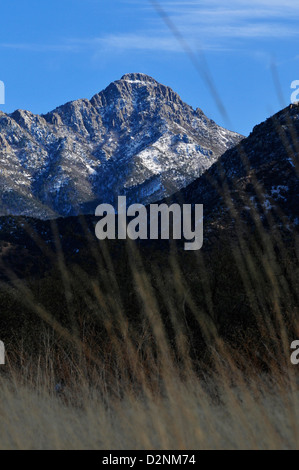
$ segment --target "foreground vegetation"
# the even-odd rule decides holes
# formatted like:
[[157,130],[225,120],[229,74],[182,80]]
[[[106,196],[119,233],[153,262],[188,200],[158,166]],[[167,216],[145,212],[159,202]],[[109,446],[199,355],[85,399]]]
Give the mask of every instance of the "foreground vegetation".
[[31,361],[24,357],[24,365],[21,371],[8,366],[5,375],[0,378],[0,416],[1,449],[145,449],[149,450],[170,449],[298,449],[298,433],[299,387],[294,370],[283,370],[279,367],[271,374],[255,374],[253,370],[241,374],[231,359],[223,357],[219,360],[217,374],[204,373],[199,376],[190,369],[178,370],[169,362],[155,371],[150,380],[142,364],[136,362],[136,376],[138,383],[109,377],[109,369],[92,367],[83,360],[80,365],[68,357],[64,357],[64,366],[69,368],[67,383],[59,392],[55,391],[57,374],[50,349],[47,355]]
[[2,312],[14,314],[7,316],[6,328],[7,364],[0,370],[0,449],[293,449],[298,448],[299,381],[296,367],[290,363],[290,343],[297,338],[298,326],[295,303],[297,288],[296,260],[291,255],[282,259],[279,251],[265,250],[263,257],[257,257],[252,248],[259,249],[255,238],[247,247],[245,258],[224,250],[218,252],[220,256],[199,254],[185,263],[179,252],[169,251],[153,257],[154,261],[132,245],[126,258],[113,257],[103,244],[94,258],[97,262],[98,275],[91,276],[79,265],[67,266],[60,257],[60,267],[48,278],[23,280],[12,275],[9,283],[2,283]]
[[298,449],[298,409],[299,387],[296,368],[290,361],[290,344],[299,337],[298,308],[298,226],[279,209],[271,211],[262,205],[255,208],[244,189],[235,208],[225,191],[222,198],[229,210],[219,207],[217,218],[212,210],[206,221],[204,248],[196,253],[185,252],[173,242],[140,243],[113,241],[100,243],[96,240],[92,218],[76,218],[49,222],[6,219],[2,222],[0,249],[0,302],[1,310],[0,339],[5,342],[8,363],[0,369],[0,447],[4,449],[246,449]]

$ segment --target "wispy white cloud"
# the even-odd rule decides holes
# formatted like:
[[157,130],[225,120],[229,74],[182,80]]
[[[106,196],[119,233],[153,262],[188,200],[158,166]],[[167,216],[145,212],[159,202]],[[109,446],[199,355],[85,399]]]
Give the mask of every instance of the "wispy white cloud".
[[[182,50],[180,45],[175,38],[168,34],[163,34],[163,33],[156,35],[154,31],[146,31],[146,32],[122,34],[110,34],[105,36],[82,41],[80,41],[80,45],[84,45],[94,49],[99,52],[101,51],[120,51],[120,52],[128,50],[150,51],[181,52]],[[206,45],[205,50],[215,50],[220,51],[229,50],[228,48],[221,45],[210,45]]]
[[[299,4],[297,0],[286,0],[282,2],[281,0],[230,0],[225,2],[222,0],[209,0],[187,1],[182,2],[178,0],[174,1],[161,0],[158,3],[170,13],[176,13],[184,11],[188,12],[196,10],[204,15],[207,12],[215,12],[216,14],[221,11],[223,12],[227,11],[238,16],[243,15],[247,17],[258,16],[277,16],[287,18],[299,14]],[[144,7],[150,8],[151,0],[144,3]]]
[[194,37],[195,34],[203,40],[213,40],[214,42],[222,38],[255,38],[259,37],[263,38],[267,37],[272,38],[286,38],[298,35],[299,4],[299,0],[286,0],[282,2],[281,0],[232,0],[225,2],[218,0],[182,1],[161,1],[159,3],[167,13],[172,21],[179,29],[190,37]]
[[149,32],[142,32],[123,34],[111,34],[100,37],[87,40],[80,42],[86,46],[98,49],[125,50],[145,50],[159,51],[159,50],[175,52],[180,49],[176,42],[172,37],[166,36],[156,36],[148,31]]
[[75,52],[80,49],[80,45],[75,43],[71,44],[67,43],[61,44],[45,44],[23,43],[0,43],[0,49],[7,49],[24,51],[33,52]]
[[[167,14],[170,20],[188,43],[191,48],[198,49],[220,51],[235,50],[251,44],[247,41],[261,39],[268,39],[272,40],[293,38],[299,35],[298,23],[299,15],[299,0],[293,0],[236,0],[225,1],[221,0],[202,0],[194,1],[162,0],[157,2]],[[122,50],[168,51],[177,52],[182,50],[181,46],[160,18],[153,16],[153,6],[150,1],[145,1],[142,5],[148,18],[149,27],[147,31],[138,31],[126,34],[111,34],[95,40],[99,47],[112,48]],[[140,0],[132,0],[131,4],[136,3],[140,8]]]
[[[158,2],[165,11],[171,21],[185,38],[191,48],[213,51],[228,51],[235,50],[248,45],[250,40],[262,39],[289,39],[299,36],[298,22],[299,18],[299,0],[231,0],[227,1],[219,0],[162,0]],[[97,54],[109,51],[125,51],[182,52],[182,47],[166,26],[154,12],[151,0],[142,2],[138,0],[127,0],[125,1],[144,9],[144,15],[149,28],[140,30],[137,26],[135,31],[118,33],[117,31],[94,38],[66,40],[60,44],[40,44],[0,43],[0,48],[37,52],[77,52],[89,50]]]

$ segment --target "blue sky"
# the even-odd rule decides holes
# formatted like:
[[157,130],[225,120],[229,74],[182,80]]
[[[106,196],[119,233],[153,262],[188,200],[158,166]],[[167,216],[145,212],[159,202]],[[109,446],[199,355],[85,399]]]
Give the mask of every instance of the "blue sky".
[[[0,79],[6,83],[6,104],[0,106],[1,111],[10,112],[18,108],[27,109],[35,113],[44,113],[70,100],[82,98],[90,98],[114,80],[129,72],[143,72],[170,86],[181,95],[182,99],[194,107],[199,107],[216,122],[246,135],[251,131],[252,127],[290,102],[291,82],[299,79],[299,53],[298,40],[299,0],[277,0],[204,0],[192,1],[160,0],[160,5],[167,14],[168,21],[175,26],[175,34],[153,6],[154,0],[50,0],[12,0],[4,2],[0,0],[1,16],[0,43]],[[275,72],[279,78],[282,95],[279,99],[273,78],[273,63]],[[218,94],[218,102],[210,86],[211,79]],[[222,113],[220,101],[226,109],[228,118]]]

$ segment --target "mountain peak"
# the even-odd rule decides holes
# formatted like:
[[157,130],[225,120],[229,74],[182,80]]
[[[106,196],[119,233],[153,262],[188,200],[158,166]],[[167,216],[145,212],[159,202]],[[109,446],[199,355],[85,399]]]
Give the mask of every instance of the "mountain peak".
[[145,74],[141,73],[129,73],[127,74],[126,74],[121,77],[121,81],[134,82],[138,83],[139,82],[147,84],[151,83],[152,84],[157,84],[158,82],[153,78]]

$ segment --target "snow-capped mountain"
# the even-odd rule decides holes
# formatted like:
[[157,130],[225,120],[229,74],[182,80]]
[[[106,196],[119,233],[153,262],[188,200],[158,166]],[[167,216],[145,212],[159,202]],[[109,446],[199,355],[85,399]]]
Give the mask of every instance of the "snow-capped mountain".
[[[203,252],[215,249],[216,258],[227,242],[231,246],[238,244],[240,235],[247,237],[258,233],[263,238],[266,232],[271,236],[263,241],[278,245],[284,244],[291,250],[299,244],[293,240],[297,237],[299,225],[299,208],[298,204],[299,184],[299,146],[298,142],[299,128],[299,106],[292,106],[281,111],[261,124],[255,127],[250,136],[224,154],[199,178],[167,199],[168,204],[172,202],[204,205],[204,237]],[[8,216],[0,218],[0,259],[16,270],[19,276],[27,275],[27,270],[33,273],[42,272],[50,262],[57,262],[56,250],[57,240],[53,233],[53,222],[36,218]],[[85,215],[85,225],[80,217],[57,218],[55,225],[65,257],[68,262],[85,263],[88,267],[93,266],[94,251],[89,247],[98,242],[95,236],[95,228],[98,218],[93,215]],[[167,245],[167,241],[144,241],[144,256],[154,257],[155,249],[162,253]],[[127,250],[118,239],[115,244],[111,243],[108,248],[121,260],[126,256]],[[189,269],[190,256],[184,266]]]
[[189,184],[206,170],[229,148],[233,147],[242,139],[240,135],[218,126],[199,109],[194,110],[182,101],[177,93],[145,74],[127,74],[91,99],[83,99],[66,104],[45,115],[35,115],[27,111],[18,110],[11,114],[0,113],[0,215],[24,215],[43,219],[87,213],[93,213],[99,202],[113,203],[117,195],[127,195],[128,201],[146,204],[170,195]]

